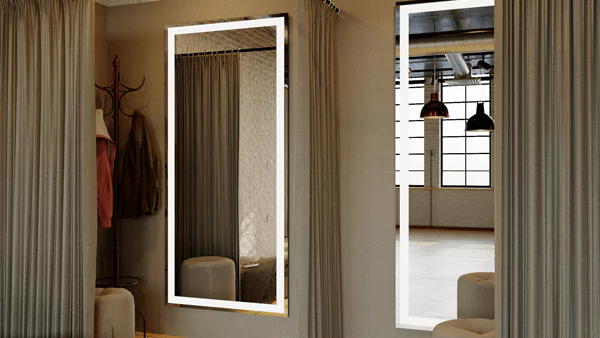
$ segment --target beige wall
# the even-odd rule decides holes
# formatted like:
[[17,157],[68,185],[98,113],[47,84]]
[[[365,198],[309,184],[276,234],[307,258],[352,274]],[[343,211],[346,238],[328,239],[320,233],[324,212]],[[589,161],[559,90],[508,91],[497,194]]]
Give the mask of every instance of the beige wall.
[[341,115],[341,173],[342,261],[344,320],[344,337],[429,337],[429,332],[411,332],[395,328],[395,210],[394,112],[395,96],[394,90],[395,64],[395,1],[374,0],[370,1],[352,0],[337,0],[336,4],[343,10],[343,19],[338,22],[338,50]]
[[[95,8],[95,82],[102,86],[108,85],[112,72],[112,68],[109,69],[110,62],[108,57],[107,26],[107,8],[103,5],[95,3]],[[110,276],[113,262],[112,237],[111,231],[98,227],[97,234],[97,240],[98,244],[96,269],[98,278]],[[106,109],[105,105],[110,105],[110,99],[101,91],[96,89],[96,108]],[[110,123],[111,118],[105,119]]]
[[[132,95],[123,105],[130,110],[135,108],[143,110],[156,135],[156,140],[163,154],[165,149],[165,26],[168,25],[236,17],[280,13],[290,13],[291,80],[295,84],[291,86],[290,133],[290,189],[293,193],[290,198],[290,319],[238,314],[227,312],[166,306],[166,224],[163,207],[156,215],[143,218],[137,221],[125,221],[123,225],[122,261],[124,274],[139,276],[145,281],[139,286],[131,288],[136,298],[136,305],[147,317],[149,331],[191,337],[306,337],[308,324],[307,314],[308,286],[308,117],[306,110],[307,103],[299,97],[306,97],[302,84],[298,69],[299,38],[297,29],[299,20],[299,2],[295,0],[255,0],[251,1],[229,0],[216,1],[204,0],[165,0],[158,2],[108,8],[108,55],[119,54],[124,83],[136,86],[146,75],[146,84],[143,89]],[[124,136],[129,127],[126,121],[120,131]],[[160,186],[164,192],[164,175]]]
[[[107,9],[105,6],[96,3],[95,8],[95,79],[97,83],[102,84],[106,81],[108,71],[106,66],[107,64]],[[96,108],[102,108],[102,97],[100,91],[96,91]]]
[[[226,312],[166,307],[165,262],[166,225],[162,211],[157,215],[124,224],[123,262],[125,272],[144,278],[145,283],[135,289],[137,306],[148,316],[149,330],[193,337],[307,337],[308,279],[308,153],[309,141],[306,39],[303,17],[304,0],[226,0],[222,1],[165,0],[155,3],[109,8],[108,13],[108,54],[119,53],[125,82],[135,84],[146,76],[146,87],[128,101],[128,106],[143,109],[154,127],[159,145],[164,149],[165,138],[164,125],[164,26],[168,24],[284,12],[290,13],[291,90],[290,131],[290,318],[286,319],[236,314]],[[344,322],[344,337],[429,337],[430,333],[395,329],[395,208],[394,163],[394,1],[337,0],[344,13],[338,27],[338,53],[341,113],[342,259]]]

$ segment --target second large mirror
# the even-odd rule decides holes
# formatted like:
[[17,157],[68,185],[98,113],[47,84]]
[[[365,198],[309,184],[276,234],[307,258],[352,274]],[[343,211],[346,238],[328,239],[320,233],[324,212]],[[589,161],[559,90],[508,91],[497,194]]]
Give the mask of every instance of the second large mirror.
[[286,56],[286,15],[171,27],[167,28],[168,76],[168,231],[168,302],[174,304],[220,308],[255,313],[287,314],[287,300],[286,173],[286,86],[285,82]]

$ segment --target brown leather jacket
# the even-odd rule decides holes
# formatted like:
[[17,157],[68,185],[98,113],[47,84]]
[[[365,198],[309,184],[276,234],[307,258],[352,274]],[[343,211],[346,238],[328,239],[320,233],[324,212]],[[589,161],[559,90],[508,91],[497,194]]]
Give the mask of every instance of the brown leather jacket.
[[157,211],[160,205],[159,191],[160,159],[158,150],[152,134],[141,112],[134,111],[132,119],[132,123],[127,142],[123,156],[122,179],[121,190],[122,194],[121,203],[121,216],[126,218],[138,219],[142,214],[150,215]]

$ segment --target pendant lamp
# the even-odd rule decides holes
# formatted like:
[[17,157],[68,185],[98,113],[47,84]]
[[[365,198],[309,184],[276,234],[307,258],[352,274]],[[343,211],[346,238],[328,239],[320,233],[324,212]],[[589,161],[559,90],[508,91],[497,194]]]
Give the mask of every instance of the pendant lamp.
[[431,95],[430,101],[424,105],[420,113],[420,118],[427,119],[440,119],[449,117],[449,113],[447,108],[439,99],[438,84],[436,76],[436,59],[434,55],[434,89]]
[[439,92],[432,92],[430,101],[426,104],[425,104],[420,113],[420,117],[424,119],[440,119],[449,117],[449,113],[447,108],[439,99]]
[[476,114],[469,118],[466,124],[466,131],[471,132],[477,132],[494,131],[495,124],[493,119],[485,113],[484,108],[484,102],[478,102],[477,107]]

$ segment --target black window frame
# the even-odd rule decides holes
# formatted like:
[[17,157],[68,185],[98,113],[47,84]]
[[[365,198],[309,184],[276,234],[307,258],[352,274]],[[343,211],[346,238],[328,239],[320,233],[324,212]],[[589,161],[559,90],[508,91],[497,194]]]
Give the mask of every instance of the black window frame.
[[[487,189],[491,188],[492,178],[492,157],[491,153],[492,145],[492,135],[490,131],[487,135],[470,135],[464,130],[464,136],[444,136],[443,129],[444,121],[464,121],[466,125],[467,118],[471,116],[476,112],[466,112],[465,119],[450,118],[444,119],[443,118],[440,124],[440,180],[440,187],[445,188],[462,188],[483,189]],[[490,117],[493,113],[491,105],[492,90],[491,77],[481,77],[482,81],[488,81],[487,85],[489,86],[489,99],[484,101],[471,101],[467,100],[467,87],[476,85],[464,85],[465,93],[465,101],[447,101],[443,98],[444,87],[443,82],[440,86],[441,101],[448,104],[457,103],[461,103],[465,104],[465,110],[467,104],[472,103],[482,102],[490,104]],[[489,170],[467,170],[467,155],[489,155]],[[444,170],[444,166],[443,161],[444,155],[465,155],[465,170]],[[471,138],[488,138],[489,146],[489,152],[479,153],[471,153],[467,152],[467,140]],[[464,153],[445,153],[443,148],[444,142],[444,138],[460,138],[465,140],[465,149]],[[444,185],[444,172],[464,172],[465,178],[465,185]],[[489,185],[468,185],[467,174],[470,172],[488,172],[488,178]]]
[[[425,89],[425,79],[421,80],[413,80],[409,81],[409,88],[416,88],[410,86],[414,85],[422,85]],[[425,122],[422,118],[417,120],[408,120],[408,122],[422,122],[424,130],[425,132]],[[425,133],[422,137],[408,136],[409,140],[412,139],[423,139],[423,143],[425,140]],[[424,178],[425,168],[422,170],[408,170],[408,172],[422,172]],[[409,106],[414,106],[418,105],[423,106],[424,103],[409,103]],[[409,151],[408,155],[422,155],[424,160],[424,153],[410,153]],[[422,185],[416,185],[410,184],[409,187],[424,187],[424,181]],[[395,120],[394,118],[395,124],[401,121],[395,118],[397,117],[394,114]],[[399,85],[396,81],[395,90],[399,89]],[[395,157],[401,154],[395,150]],[[399,169],[395,168],[395,174],[401,171]],[[400,103],[396,102],[395,107],[400,106]],[[400,137],[395,136],[395,140],[398,140]],[[395,184],[396,188],[400,186],[399,184]],[[425,101],[425,95],[423,95],[423,101]],[[396,176],[394,176],[394,180],[396,180]]]

